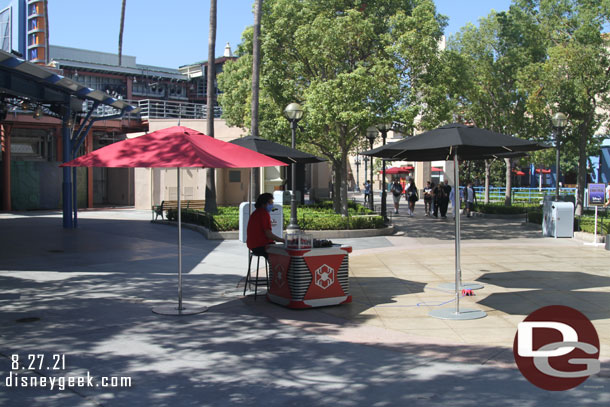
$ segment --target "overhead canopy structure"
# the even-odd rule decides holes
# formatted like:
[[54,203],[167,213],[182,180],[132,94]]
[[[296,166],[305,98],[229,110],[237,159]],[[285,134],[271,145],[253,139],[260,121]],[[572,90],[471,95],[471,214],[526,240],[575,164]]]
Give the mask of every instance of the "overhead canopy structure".
[[88,100],[110,106],[122,112],[135,112],[138,108],[133,106],[122,100],[114,98],[102,91],[89,88],[79,83],[64,77],[48,68],[28,62],[10,53],[0,50],[0,91],[4,97],[10,97],[25,98],[43,104],[65,104],[67,96],[81,101]]
[[[62,155],[64,162],[72,159],[95,121],[105,119],[118,118],[127,113],[137,113],[139,109],[122,100],[114,98],[102,91],[93,89],[67,78],[48,68],[28,62],[12,54],[0,50],[0,121],[4,121],[8,104],[15,104],[20,100],[36,105],[38,109],[46,108],[45,114],[58,118],[62,121]],[[75,227],[77,222],[76,201],[76,169],[70,173],[70,168],[64,167],[63,172],[62,197],[63,213],[63,227],[68,228]],[[112,108],[109,115],[93,118],[92,114],[101,104]],[[72,128],[69,124],[74,118],[76,113],[83,113],[85,116],[73,134]],[[92,107],[85,109],[83,105],[87,101],[91,101]]]

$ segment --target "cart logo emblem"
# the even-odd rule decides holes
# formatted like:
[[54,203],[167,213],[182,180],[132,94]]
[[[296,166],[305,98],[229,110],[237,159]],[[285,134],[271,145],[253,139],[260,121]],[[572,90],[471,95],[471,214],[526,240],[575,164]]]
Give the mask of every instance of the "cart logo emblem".
[[335,279],[335,270],[329,266],[325,264],[319,268],[315,272],[315,284],[325,290],[333,284]]
[[283,264],[278,264],[274,269],[274,274],[273,278],[275,282],[276,285],[280,288],[285,284],[286,280],[286,276],[285,269]]

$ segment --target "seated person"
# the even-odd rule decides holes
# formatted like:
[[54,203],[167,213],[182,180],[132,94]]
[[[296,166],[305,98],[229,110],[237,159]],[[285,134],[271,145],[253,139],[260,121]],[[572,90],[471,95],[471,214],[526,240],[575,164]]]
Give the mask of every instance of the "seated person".
[[255,205],[256,210],[250,215],[249,221],[247,227],[247,245],[254,255],[268,257],[266,250],[266,246],[275,242],[284,242],[284,239],[273,234],[272,230],[270,214],[273,208],[273,195],[269,193],[262,193],[257,199]]

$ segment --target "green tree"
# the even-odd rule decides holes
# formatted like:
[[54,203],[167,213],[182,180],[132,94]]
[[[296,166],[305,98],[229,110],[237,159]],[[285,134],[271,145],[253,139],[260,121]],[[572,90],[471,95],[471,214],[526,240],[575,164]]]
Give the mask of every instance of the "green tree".
[[[520,11],[513,8],[509,12],[492,12],[485,18],[481,19],[478,27],[471,24],[466,26],[449,41],[448,53],[456,60],[462,60],[459,64],[463,69],[463,87],[455,98],[458,102],[456,109],[457,116],[463,120],[473,122],[476,126],[507,134],[533,139],[539,132],[538,122],[527,114],[528,93],[518,87],[518,78],[522,68],[544,60],[544,48],[540,43],[536,22],[515,16]],[[505,205],[511,205],[510,193],[512,176],[512,159],[506,158],[505,180],[507,193],[505,199]],[[492,166],[492,162],[488,160],[485,166],[486,199],[488,199],[488,191]]]
[[[264,3],[261,18],[261,48],[260,131],[266,137],[286,142],[290,135],[288,123],[280,114],[288,103],[298,101],[304,106],[306,116],[300,123],[305,130],[298,132],[299,147],[328,157],[333,169],[335,210],[347,215],[347,157],[362,140],[366,128],[371,125],[394,120],[411,124],[418,113],[428,117],[438,114],[438,110],[427,112],[422,101],[435,99],[429,89],[437,76],[438,46],[444,20],[436,14],[432,0],[308,0],[298,1],[278,0]],[[242,44],[238,47],[239,60],[225,66],[223,74],[219,76],[219,84],[223,92],[221,99],[224,117],[230,125],[248,127],[250,120],[250,95],[249,84],[252,64],[252,29],[244,31]]]
[[544,42],[547,58],[539,63],[529,65],[522,73],[520,80],[521,87],[529,94],[527,102],[529,112],[545,123],[548,135],[552,135],[550,119],[553,113],[560,111],[568,115],[568,127],[564,130],[561,145],[566,166],[562,168],[564,172],[576,163],[572,151],[577,151],[578,187],[577,214],[582,214],[588,155],[598,148],[600,138],[594,135],[606,121],[607,111],[610,106],[608,95],[610,84],[608,37],[601,34],[603,28],[609,21],[609,2],[605,0],[515,0],[515,8],[520,8],[522,20],[537,21],[541,38]]

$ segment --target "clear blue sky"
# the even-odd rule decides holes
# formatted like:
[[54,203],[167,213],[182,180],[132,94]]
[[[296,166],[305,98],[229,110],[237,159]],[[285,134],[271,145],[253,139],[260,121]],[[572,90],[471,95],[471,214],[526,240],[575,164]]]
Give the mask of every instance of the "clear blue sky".
[[[207,59],[209,26],[209,0],[127,0],[123,46],[123,54],[136,56],[138,63],[174,68]],[[117,53],[121,5],[121,0],[49,0],[50,44],[108,52]],[[226,42],[230,42],[233,51],[240,40],[244,28],[253,24],[252,0],[218,0],[216,56],[222,56]],[[446,30],[447,37],[456,32],[468,22],[476,23],[493,9],[497,11],[508,10],[511,0],[435,0],[438,12],[449,17],[449,24]]]

